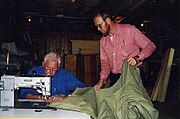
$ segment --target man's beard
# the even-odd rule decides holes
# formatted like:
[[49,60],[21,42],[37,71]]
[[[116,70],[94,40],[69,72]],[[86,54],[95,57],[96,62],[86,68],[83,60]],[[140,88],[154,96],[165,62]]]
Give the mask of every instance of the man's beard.
[[103,33],[103,37],[105,37],[109,35],[110,31],[110,25],[107,25],[106,23],[107,28],[105,32]]

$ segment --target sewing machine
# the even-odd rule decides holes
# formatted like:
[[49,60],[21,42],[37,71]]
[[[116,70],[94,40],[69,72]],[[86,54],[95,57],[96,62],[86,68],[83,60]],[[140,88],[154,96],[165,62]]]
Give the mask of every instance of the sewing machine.
[[25,77],[7,76],[5,75],[1,77],[0,84],[0,106],[2,107],[6,107],[23,108],[33,108],[33,107],[37,108],[41,105],[46,106],[47,102],[43,100],[27,99],[21,99],[19,95],[20,95],[20,90],[23,89],[29,88],[34,89],[40,94],[41,94],[45,97],[50,96],[51,94],[51,78],[49,77]]

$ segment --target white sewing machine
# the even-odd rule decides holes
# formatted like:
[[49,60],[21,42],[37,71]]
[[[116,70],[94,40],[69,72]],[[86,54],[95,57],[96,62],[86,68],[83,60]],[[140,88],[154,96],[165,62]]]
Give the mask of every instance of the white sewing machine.
[[[16,108],[17,103],[20,102],[28,102],[32,101],[27,99],[23,101],[23,99],[19,99],[18,93],[17,93],[19,89],[24,88],[32,88],[38,90],[36,91],[46,97],[51,95],[51,78],[49,77],[24,77],[8,76],[4,75],[6,76],[2,76],[0,82],[0,106],[3,107],[14,107]],[[33,106],[35,104],[34,102]],[[24,106],[26,106],[25,104]]]

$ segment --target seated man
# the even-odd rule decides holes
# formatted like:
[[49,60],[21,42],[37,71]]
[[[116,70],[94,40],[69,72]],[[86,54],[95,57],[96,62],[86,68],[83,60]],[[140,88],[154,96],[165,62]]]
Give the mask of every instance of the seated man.
[[[32,75],[35,73],[40,75],[51,76],[51,94],[53,97],[48,98],[48,102],[54,102],[61,101],[65,98],[78,87],[81,88],[85,87],[85,84],[81,82],[69,72],[61,68],[60,69],[60,65],[61,61],[60,56],[55,53],[51,52],[52,53],[48,53],[44,58],[44,61],[42,62],[42,66],[39,66],[32,69],[28,72],[28,75]],[[22,89],[21,94],[22,98],[31,99],[43,99],[43,97],[39,94],[38,93],[35,89]]]

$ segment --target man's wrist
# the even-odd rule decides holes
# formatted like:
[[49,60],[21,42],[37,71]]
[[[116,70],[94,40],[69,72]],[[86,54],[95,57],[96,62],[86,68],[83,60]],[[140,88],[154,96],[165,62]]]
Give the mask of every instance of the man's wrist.
[[137,55],[133,58],[136,60],[136,64],[143,61],[142,60],[138,55]]
[[100,81],[98,81],[104,85],[105,83],[106,85],[106,80],[104,79],[100,79]]

